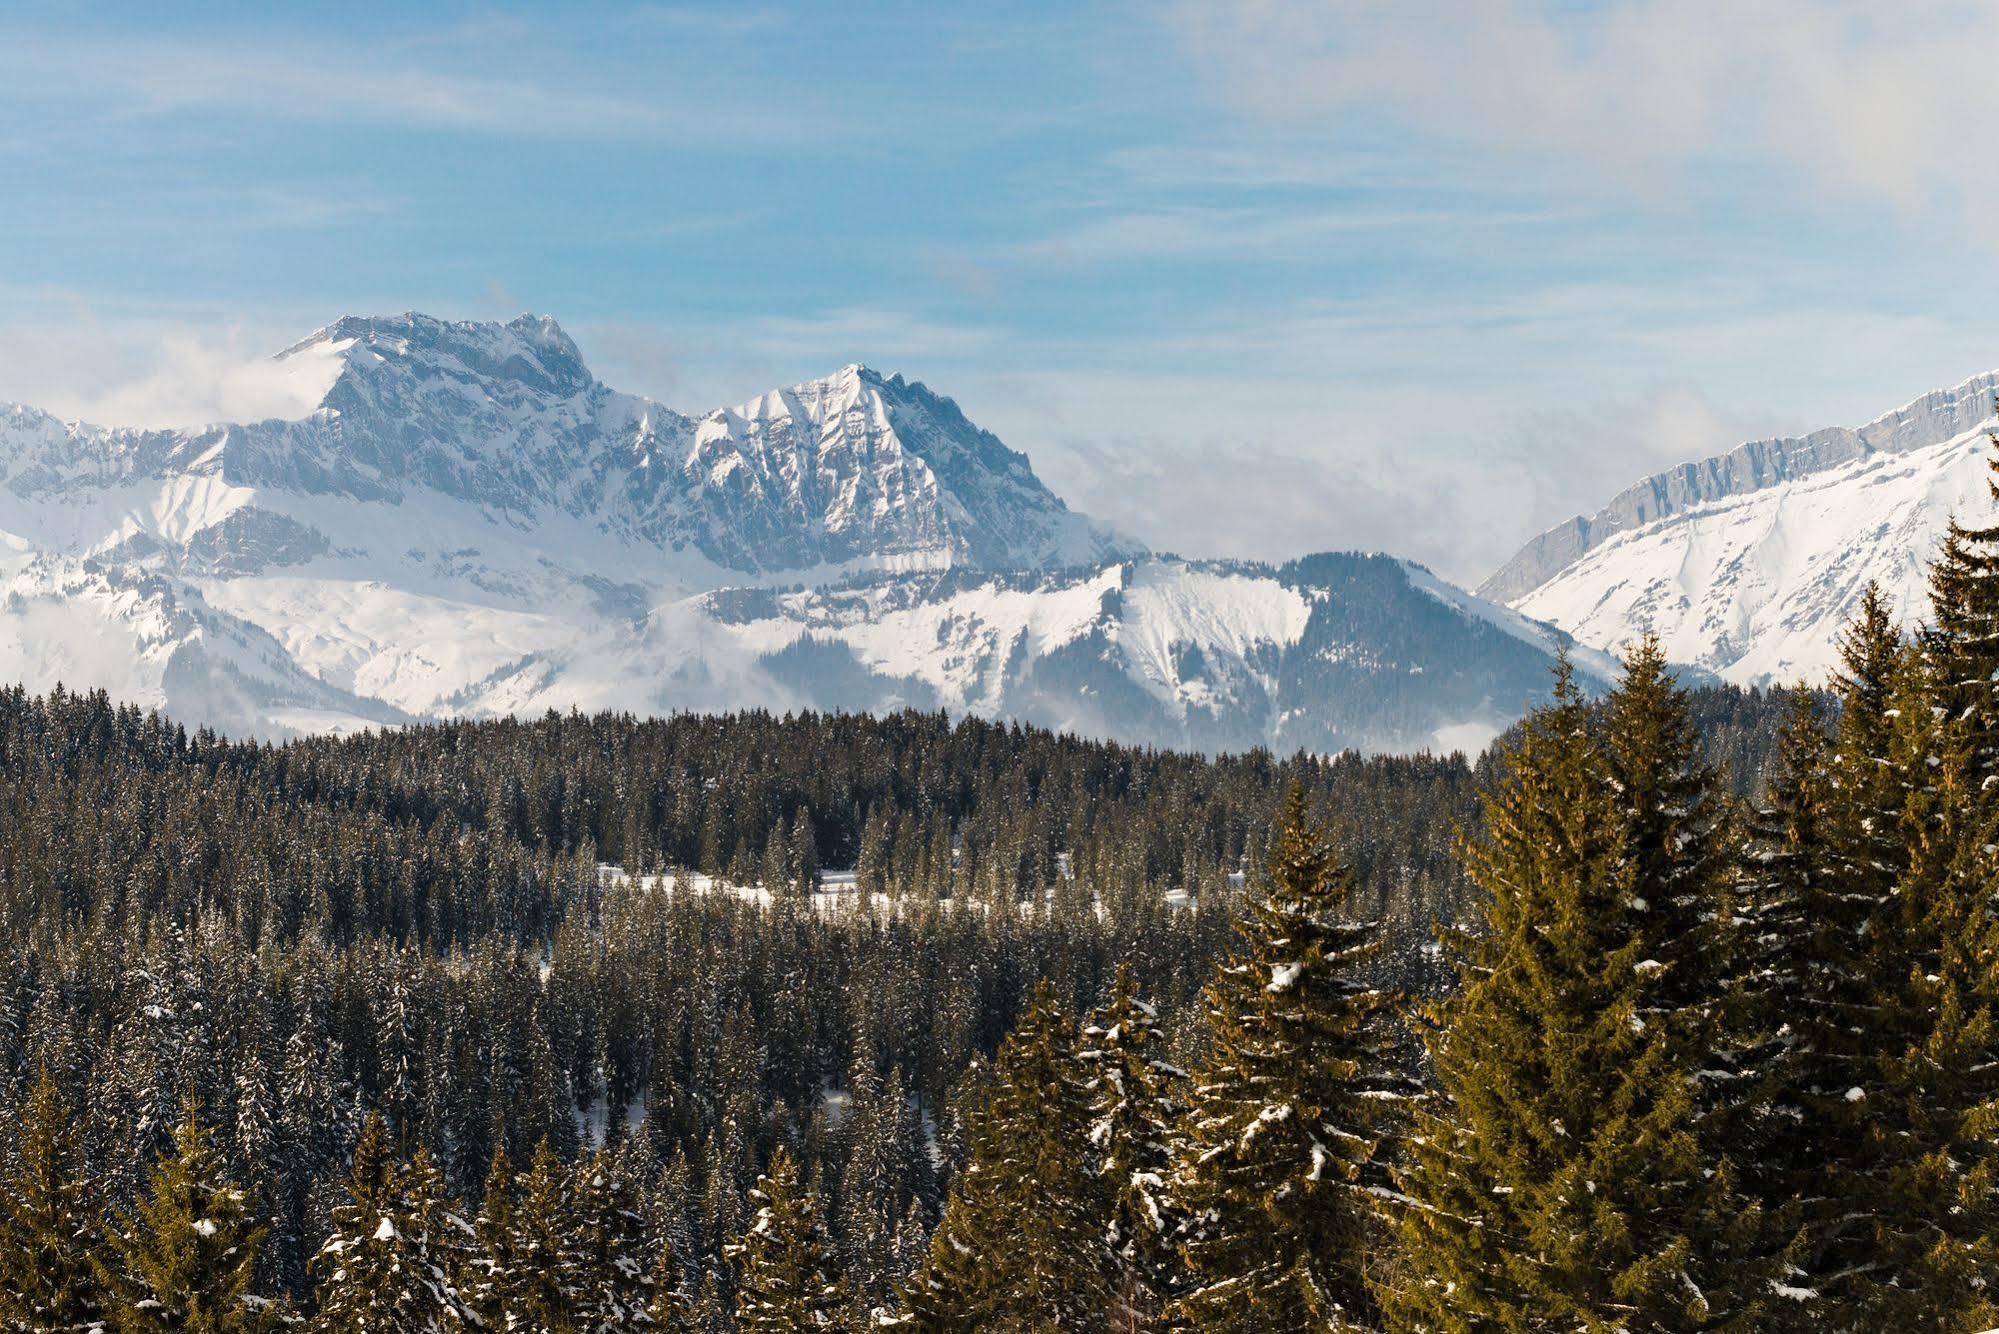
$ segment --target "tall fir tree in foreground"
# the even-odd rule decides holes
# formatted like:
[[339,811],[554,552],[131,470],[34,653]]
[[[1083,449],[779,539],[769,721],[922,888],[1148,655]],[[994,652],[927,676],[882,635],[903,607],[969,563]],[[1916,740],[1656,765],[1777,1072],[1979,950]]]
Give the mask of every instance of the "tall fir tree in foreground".
[[102,1209],[101,1186],[85,1164],[80,1126],[45,1066],[16,1110],[16,1141],[13,1168],[0,1186],[0,1329],[15,1331],[84,1329],[105,1313],[100,1267],[106,1258],[98,1212]]
[[1395,1058],[1394,999],[1369,978],[1366,968],[1379,949],[1378,925],[1350,917],[1354,878],[1309,816],[1303,791],[1293,788],[1284,805],[1268,870],[1268,885],[1239,921],[1240,946],[1218,970],[1205,995],[1209,1048],[1190,1082],[1190,1107],[1174,1189],[1186,1217],[1183,1250],[1191,1275],[1177,1310],[1195,1328],[1222,1331],[1364,1328],[1374,1317],[1368,1272],[1376,1250],[1381,1144],[1409,1090]]
[[225,1178],[222,1158],[191,1106],[172,1132],[173,1151],[152,1170],[146,1192],[128,1212],[118,1212],[109,1237],[115,1260],[102,1264],[101,1275],[109,1297],[110,1328],[120,1334],[185,1331],[189,1334],[250,1334],[275,1327],[268,1303],[250,1294],[258,1249],[268,1229],[249,1215],[246,1192]]
[[576,1328],[584,1334],[609,1334],[641,1328],[649,1324],[657,1255],[647,1255],[644,1223],[634,1191],[607,1151],[599,1150],[580,1159],[574,1168],[573,1208],[568,1230],[571,1234],[571,1253],[578,1277],[578,1297],[570,1316]]
[[1659,1010],[1652,988],[1659,971],[1631,890],[1636,865],[1610,762],[1592,731],[1589,708],[1563,662],[1552,706],[1528,718],[1486,802],[1484,830],[1465,851],[1480,920],[1452,939],[1459,990],[1433,1007],[1428,1042],[1436,1089],[1417,1119],[1408,1159],[1400,1170],[1399,1255],[1378,1286],[1392,1328],[1413,1331],[1754,1329],[1767,1287],[1763,1274],[1714,1272],[1707,1263],[1730,1220],[1698,1138],[1694,1080],[1678,1063],[1670,1023],[1644,1017]]
[[321,1247],[312,1264],[319,1280],[317,1328],[332,1334],[380,1334],[392,1330],[416,1334],[435,1334],[457,1328],[465,1318],[453,1281],[460,1264],[453,1247],[463,1230],[443,1192],[443,1180],[422,1149],[405,1169],[394,1161],[383,1116],[375,1112],[366,1120],[354,1152],[346,1202],[332,1209],[333,1233]]
[[1982,1329],[1999,1323],[1999,971],[1999,706],[1999,531],[1952,524],[1930,576],[1930,624],[1899,662],[1885,716],[1885,750],[1870,767],[1899,781],[1874,795],[1876,806],[1846,842],[1879,837],[1890,814],[1901,844],[1881,860],[1894,874],[1891,892],[1879,895],[1880,871],[1864,866],[1853,877],[1857,897],[1868,909],[1859,943],[1857,1002],[1866,1035],[1849,1063],[1853,1083],[1827,1100],[1835,1144],[1828,1160],[1824,1292],[1836,1307],[1873,1327]]
[[1109,1260],[1103,1238],[1106,1213],[1088,1154],[1092,1101],[1072,1022],[1048,982],[1036,988],[1024,1017],[1000,1049],[991,1088],[972,1116],[968,1160],[957,1176],[925,1261],[905,1287],[906,1327],[930,1331],[1101,1329],[1111,1304]]
[[1128,959],[1119,964],[1108,999],[1085,1023],[1083,1062],[1088,1071],[1091,1100],[1090,1141],[1107,1211],[1104,1242],[1115,1270],[1113,1327],[1120,1330],[1151,1328],[1159,1321],[1175,1291],[1179,1268],[1173,1244],[1176,1217],[1168,1193],[1185,1108],[1182,1097],[1187,1074],[1166,1060],[1166,1037],[1155,1008],[1140,997],[1136,973]]
[[801,1185],[797,1168],[788,1150],[780,1145],[749,1197],[755,1212],[746,1235],[727,1249],[727,1257],[738,1267],[736,1328],[746,1334],[790,1334],[811,1330],[841,1331],[847,1329],[848,1300],[824,1226],[817,1195]]

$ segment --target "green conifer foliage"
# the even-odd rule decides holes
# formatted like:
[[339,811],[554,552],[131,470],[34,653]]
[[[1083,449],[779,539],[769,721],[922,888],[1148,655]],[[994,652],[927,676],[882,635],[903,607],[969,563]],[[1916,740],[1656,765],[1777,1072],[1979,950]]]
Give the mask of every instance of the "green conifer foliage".
[[480,1208],[473,1224],[472,1236],[457,1277],[457,1286],[465,1309],[478,1328],[505,1329],[506,1307],[515,1274],[513,1189],[514,1174],[503,1143],[497,1144],[489,1167]]
[[737,1328],[745,1334],[796,1334],[797,1330],[846,1330],[847,1293],[836,1268],[815,1193],[802,1187],[791,1153],[780,1145],[749,1196],[754,1215],[745,1236],[726,1249],[726,1256],[737,1266]]
[[1900,783],[1884,786],[1848,843],[1864,853],[1894,813],[1902,846],[1884,861],[1894,874],[1892,893],[1880,894],[1881,862],[1856,869],[1855,894],[1870,909],[1857,944],[1857,1017],[1865,1017],[1864,1036],[1846,1043],[1852,1086],[1824,1090],[1836,1147],[1826,1173],[1824,1296],[1871,1328],[1985,1328],[1999,1322],[1999,1061],[1999,923],[1992,911],[1999,882],[1999,719],[1993,674],[1999,662],[1999,531],[1952,527],[1931,576],[1932,624],[1894,673],[1886,723],[1888,753],[1872,766]]
[[1370,980],[1365,969],[1379,948],[1376,924],[1350,917],[1353,878],[1310,817],[1302,790],[1293,788],[1280,819],[1266,887],[1238,922],[1241,945],[1219,968],[1205,995],[1209,1050],[1191,1081],[1186,1139],[1174,1187],[1187,1218],[1183,1251],[1192,1274],[1178,1307],[1187,1323],[1209,1330],[1332,1329],[1367,1322],[1373,1308],[1366,1279],[1374,1251],[1376,1154],[1406,1091],[1394,1059],[1393,999]]
[[691,1334],[699,1327],[690,1294],[683,1288],[683,1278],[672,1241],[665,1241],[661,1246],[652,1271],[651,1294],[646,1312],[653,1328],[663,1334]]
[[390,1152],[386,1124],[379,1113],[368,1115],[353,1155],[346,1202],[332,1209],[333,1231],[312,1263],[319,1280],[317,1328],[332,1334],[383,1334],[389,1330],[434,1334],[455,1328],[465,1317],[453,1283],[460,1259],[455,1246],[464,1226],[451,1212],[441,1177],[425,1152],[419,1151],[407,1168],[399,1169]]
[[0,1188],[0,1327],[11,1331],[60,1330],[86,1327],[104,1311],[100,1267],[105,1257],[98,1216],[101,1205],[100,1186],[86,1168],[78,1124],[46,1067],[40,1071],[18,1113],[14,1166]]
[[1087,1157],[1091,1107],[1086,1071],[1079,1061],[1075,1027],[1050,984],[1043,982],[996,1058],[993,1082],[971,1117],[967,1163],[958,1175],[925,1261],[903,1290],[910,1327],[925,1330],[1101,1329],[1111,1304],[1109,1261],[1103,1242],[1101,1186]]
[[273,1327],[269,1305],[249,1294],[258,1248],[268,1229],[250,1216],[245,1191],[224,1179],[222,1159],[191,1106],[172,1132],[173,1154],[161,1160],[150,1175],[147,1191],[129,1211],[117,1213],[108,1239],[116,1260],[100,1265],[100,1276],[109,1294],[110,1328],[121,1334],[150,1334],[154,1331],[188,1331],[192,1334],[247,1334]]
[[1083,1063],[1090,1073],[1091,1113],[1090,1141],[1107,1208],[1104,1241],[1116,1270],[1115,1298],[1123,1320],[1118,1328],[1146,1328],[1159,1318],[1174,1289],[1178,1266],[1171,1239],[1174,1219],[1167,1191],[1185,1107],[1181,1100],[1186,1074],[1165,1060],[1165,1037],[1155,1009],[1140,997],[1137,978],[1129,961],[1120,962],[1107,1002],[1093,1014],[1084,1029]]
[[1658,968],[1631,902],[1634,867],[1609,761],[1591,734],[1588,709],[1564,664],[1552,706],[1529,719],[1486,803],[1484,831],[1466,850],[1482,921],[1453,941],[1460,990],[1434,1006],[1428,1044],[1437,1089],[1416,1119],[1410,1155],[1398,1174],[1400,1256],[1379,1285],[1391,1328],[1414,1331],[1700,1329],[1727,1321],[1753,1329],[1759,1276],[1706,1272],[1725,1196],[1712,1182],[1697,1134],[1692,1080],[1675,1062],[1666,1024],[1647,1021],[1649,980]]
[[647,1325],[653,1292],[653,1265],[657,1257],[648,1255],[644,1237],[645,1225],[634,1194],[607,1151],[599,1150],[578,1161],[574,1168],[571,1217],[567,1228],[577,1280],[577,1297],[570,1317],[580,1334],[611,1334]]
[[570,1312],[581,1302],[583,1290],[569,1226],[573,1211],[570,1175],[545,1141],[540,1142],[529,1170],[519,1181],[509,1248],[511,1264],[501,1283],[501,1304],[514,1326],[566,1330]]

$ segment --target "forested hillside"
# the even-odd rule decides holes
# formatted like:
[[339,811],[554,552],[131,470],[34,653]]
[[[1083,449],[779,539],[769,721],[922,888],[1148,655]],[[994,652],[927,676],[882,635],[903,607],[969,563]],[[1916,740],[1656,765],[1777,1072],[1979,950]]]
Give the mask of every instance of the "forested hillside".
[[[1455,851],[1493,774],[1460,758],[1187,757],[936,715],[555,716],[266,745],[234,743],[85,693],[34,698],[0,691],[0,1040],[13,1210],[0,1224],[0,1305],[20,1328],[79,1323],[205,1267],[243,1319],[316,1319],[335,1329],[502,1327],[646,1328],[643,1318],[727,1330],[756,1300],[759,1210],[815,1217],[843,1323],[906,1310],[905,1293],[1008,1077],[990,1057],[1023,1016],[1060,1049],[1088,1013],[1124,1041],[1142,1016],[1152,1059],[1191,1064],[1211,1045],[1199,997],[1236,935],[1233,918],[1262,895],[1284,794],[1327,823],[1354,877],[1341,909],[1378,923],[1384,951],[1354,963],[1369,988],[1430,993],[1449,981],[1431,931],[1473,902]],[[1755,764],[1778,713],[1764,696],[1702,692],[1712,747]],[[1127,1198],[1119,1235],[1139,1246],[1151,1205]],[[1406,1035],[1386,1047],[1400,1081],[1421,1067]],[[231,1245],[212,1244],[196,1224],[236,1217]],[[225,1283],[221,1258],[255,1255]]]

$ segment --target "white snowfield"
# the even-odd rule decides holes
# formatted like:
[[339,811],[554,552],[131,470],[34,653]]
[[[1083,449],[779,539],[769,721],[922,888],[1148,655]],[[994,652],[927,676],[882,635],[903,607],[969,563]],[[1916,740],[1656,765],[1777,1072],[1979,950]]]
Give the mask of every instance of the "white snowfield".
[[303,418],[178,430],[106,429],[0,405],[0,681],[90,688],[235,733],[284,736],[450,716],[532,715],[543,711],[915,706],[992,714],[1161,745],[1402,748],[1475,745],[1515,717],[1541,687],[1560,633],[1384,557],[1315,557],[1285,568],[1152,557],[1105,525],[1067,509],[1018,455],[924,386],[856,367],[697,417],[601,385],[553,319],[463,325],[412,315],[343,319],[278,355],[319,404]]
[[[1735,493],[1707,496],[1601,538],[1509,602],[1512,608],[1568,630],[1584,643],[1616,651],[1647,630],[1659,636],[1670,659],[1698,665],[1742,685],[1823,681],[1836,664],[1837,642],[1869,581],[1878,583],[1907,624],[1924,614],[1926,569],[1952,516],[1978,526],[1994,522],[1988,433],[1999,426],[1991,408],[1996,372],[1923,399],[1856,431],[1825,432],[1801,442],[1765,442],[1758,450],[1835,437],[1853,456],[1769,474],[1766,481]],[[1506,568],[1515,575],[1532,563],[1533,544]],[[1689,470],[1717,475],[1736,454]]]

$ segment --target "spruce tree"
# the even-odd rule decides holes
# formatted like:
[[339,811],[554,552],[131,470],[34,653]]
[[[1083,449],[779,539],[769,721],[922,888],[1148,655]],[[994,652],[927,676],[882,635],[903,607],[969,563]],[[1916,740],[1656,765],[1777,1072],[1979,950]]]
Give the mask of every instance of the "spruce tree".
[[1399,1169],[1398,1260],[1377,1278],[1390,1327],[1412,1331],[1702,1329],[1724,1324],[1753,1329],[1768,1290],[1764,1274],[1724,1272],[1708,1264],[1734,1199],[1712,1179],[1700,1140],[1692,1072],[1677,1063],[1669,1026],[1644,1017],[1658,1008],[1650,988],[1658,967],[1631,889],[1635,865],[1610,762],[1591,730],[1589,710],[1564,661],[1558,672],[1554,704],[1527,719],[1485,801],[1484,831],[1465,850],[1479,920],[1451,939],[1459,990],[1432,1007],[1426,1038],[1436,1089],[1417,1115],[1407,1158]]
[[1852,1064],[1856,1079],[1832,1108],[1838,1148],[1827,1176],[1836,1205],[1825,1211],[1838,1236],[1821,1267],[1831,1299],[1872,1327],[1980,1328],[1999,1323],[1999,1033],[1999,924],[1992,907],[1999,878],[1999,709],[1994,708],[1995,627],[1999,627],[1999,530],[1970,530],[1954,524],[1932,573],[1932,623],[1894,677],[1886,773],[1901,783],[1881,798],[1900,818],[1893,892],[1881,898],[1876,874],[1855,876],[1862,901],[1871,906],[1860,953],[1866,1044]]
[[476,1327],[490,1329],[505,1328],[507,1303],[518,1264],[514,1249],[513,1171],[504,1146],[504,1135],[499,1135],[485,1182],[481,1204],[473,1223],[472,1235],[455,1282],[463,1305]]
[[671,1240],[662,1243],[652,1271],[651,1293],[646,1312],[652,1328],[663,1334],[692,1334],[698,1327],[693,1301],[685,1287],[676,1250]]
[[380,1113],[370,1113],[356,1146],[348,1182],[348,1201],[332,1209],[334,1231],[316,1255],[312,1265],[319,1279],[317,1326],[331,1334],[376,1334],[390,1330],[419,1334],[439,1334],[464,1321],[464,1311],[455,1289],[454,1272],[461,1267],[453,1245],[463,1226],[452,1214],[441,1177],[421,1149],[406,1170],[398,1168],[390,1152],[386,1125]]
[[150,1175],[147,1192],[129,1211],[116,1213],[110,1232],[110,1249],[116,1256],[100,1262],[98,1275],[108,1294],[110,1328],[121,1334],[186,1331],[196,1334],[247,1334],[274,1326],[269,1304],[250,1293],[258,1249],[268,1229],[250,1216],[246,1192],[224,1178],[222,1158],[191,1106],[172,1132],[173,1154],[161,1160]]
[[12,1331],[83,1329],[105,1312],[100,1267],[105,1259],[100,1224],[101,1188],[84,1161],[80,1128],[48,1069],[42,1067],[17,1113],[13,1167],[0,1187],[0,1328]]
[[629,1184],[615,1168],[610,1153],[600,1150],[578,1161],[572,1175],[569,1252],[576,1276],[576,1298],[570,1314],[573,1327],[583,1334],[611,1334],[645,1325],[650,1318],[655,1257],[646,1253],[645,1224]]
[[581,1302],[584,1292],[571,1229],[574,1207],[571,1178],[545,1140],[538,1145],[528,1172],[518,1180],[509,1248],[512,1264],[504,1285],[501,1304],[512,1322],[531,1328],[563,1329],[569,1313]]
[[1119,964],[1107,1002],[1092,1014],[1084,1029],[1083,1063],[1089,1074],[1092,1118],[1089,1137],[1107,1211],[1103,1238],[1116,1270],[1115,1297],[1127,1325],[1143,1327],[1158,1318],[1172,1294],[1178,1265],[1172,1242],[1173,1216],[1167,1190],[1185,1109],[1180,1096],[1187,1075],[1165,1059],[1165,1038],[1156,1010],[1139,996],[1136,975],[1128,960]]
[[910,1327],[940,1331],[1102,1327],[1111,1303],[1109,1260],[1103,1241],[1101,1186],[1089,1162],[1090,1092],[1078,1054],[1076,1030],[1050,983],[1039,983],[1025,1015],[998,1053],[991,1085],[971,1117],[967,1162],[958,1175],[924,1263],[903,1288]]
[[746,1235],[726,1249],[726,1257],[737,1267],[737,1329],[746,1334],[793,1334],[797,1331],[819,1329],[834,1331],[847,1329],[845,1285],[839,1277],[815,1193],[802,1188],[791,1154],[782,1145],[775,1150],[767,1169],[749,1195],[754,1214]]
[[1188,1127],[1173,1187],[1186,1218],[1182,1249],[1191,1274],[1177,1305],[1183,1319],[1199,1328],[1225,1331],[1331,1329],[1365,1324],[1373,1316],[1368,1277],[1376,1247],[1377,1153],[1408,1088],[1395,1063],[1394,1001],[1366,972],[1379,947],[1377,924],[1351,918],[1354,878],[1310,817],[1303,789],[1293,786],[1280,815],[1264,888],[1238,922],[1239,941],[1204,993],[1209,1049],[1190,1080]]

